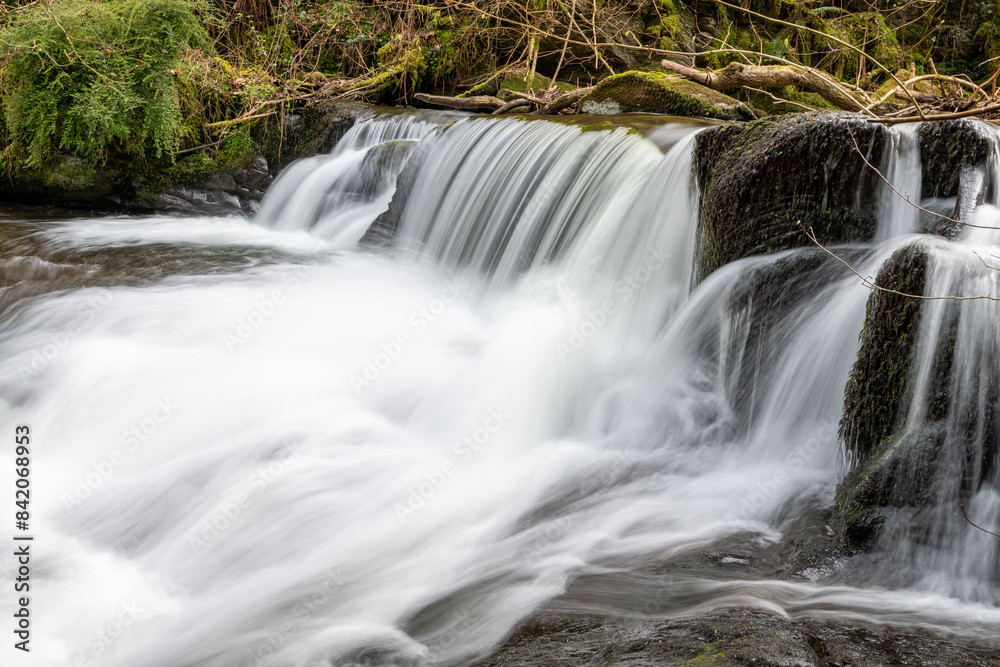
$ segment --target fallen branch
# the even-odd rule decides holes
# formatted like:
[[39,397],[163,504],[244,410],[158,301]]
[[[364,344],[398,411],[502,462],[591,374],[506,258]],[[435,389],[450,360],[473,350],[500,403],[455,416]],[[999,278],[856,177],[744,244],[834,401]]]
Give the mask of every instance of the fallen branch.
[[924,120],[929,121],[933,121],[955,119],[976,116],[997,111],[1000,111],[1000,103],[961,112],[939,114],[921,117],[917,116],[911,116],[899,118],[870,118],[868,122],[876,122],[889,125],[900,123],[915,122]]
[[873,115],[866,106],[842,86],[814,69],[805,67],[751,65],[735,62],[723,69],[712,72],[705,72],[678,64],[669,60],[663,60],[661,64],[663,68],[715,90],[725,90],[742,87],[779,88],[792,85],[811,90],[841,109]]
[[546,105],[534,112],[535,114],[544,115],[554,115],[578,102],[585,96],[593,90],[593,86],[592,87],[578,88],[562,94],[556,97]]
[[831,34],[802,25],[767,16],[744,7],[728,3],[723,0],[711,0],[717,3],[762,19],[783,25],[798,30],[803,30],[823,37],[839,44],[857,53],[862,59],[866,59],[890,77],[893,81],[908,97],[916,108],[921,120],[925,119],[924,114],[918,102],[912,94],[891,70],[860,48]]
[[954,516],[960,518],[967,523],[977,529],[983,532],[996,537],[1000,537],[1000,534],[990,531],[976,524],[969,519],[966,512],[965,508],[964,503],[960,504],[962,515],[954,514]]
[[485,110],[494,111],[503,107],[506,103],[498,98],[491,96],[476,96],[464,98],[441,96],[418,93],[413,97],[417,100],[431,105],[464,110]]
[[524,99],[515,99],[508,102],[499,108],[493,111],[491,115],[498,115],[511,112],[512,111],[523,107],[527,108],[531,106],[531,102]]
[[964,301],[981,300],[1000,301],[1000,297],[996,297],[988,295],[968,296],[930,296],[910,294],[889,288],[883,287],[875,283],[872,276],[864,277],[848,262],[825,247],[818,241],[812,228],[806,228],[801,225],[801,220],[795,223],[801,227],[807,238],[819,248],[845,266],[856,276],[861,279],[863,285],[870,289],[905,297],[923,300],[943,300]]
[[271,111],[242,116],[237,118],[213,123],[205,124],[203,128],[210,129],[223,129],[239,123],[273,115],[279,112],[276,109]]

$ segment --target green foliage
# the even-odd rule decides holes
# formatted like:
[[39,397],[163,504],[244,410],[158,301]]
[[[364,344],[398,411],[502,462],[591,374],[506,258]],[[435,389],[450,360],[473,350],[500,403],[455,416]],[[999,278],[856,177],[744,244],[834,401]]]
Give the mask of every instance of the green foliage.
[[11,144],[7,150],[22,151],[29,165],[39,165],[59,150],[69,151],[98,164],[118,155],[141,158],[151,153],[157,157],[178,147],[182,128],[181,110],[173,72],[182,53],[188,48],[205,46],[209,42],[204,23],[210,19],[210,7],[201,0],[58,0],[22,11],[0,32],[2,63],[0,89],[4,90],[3,110]]

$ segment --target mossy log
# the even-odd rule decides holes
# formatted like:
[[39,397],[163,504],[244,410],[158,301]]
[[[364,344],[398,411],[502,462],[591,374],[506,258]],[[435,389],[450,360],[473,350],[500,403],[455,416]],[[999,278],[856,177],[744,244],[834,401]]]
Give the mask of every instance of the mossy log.
[[695,69],[664,59],[661,64],[666,70],[679,74],[708,88],[719,91],[739,88],[747,86],[759,88],[780,88],[791,85],[799,87],[816,93],[835,106],[846,111],[861,112],[865,111],[867,106],[827,75],[808,67],[794,68],[782,65],[764,66],[757,66],[740,63],[732,63],[723,69],[712,72],[707,72]]

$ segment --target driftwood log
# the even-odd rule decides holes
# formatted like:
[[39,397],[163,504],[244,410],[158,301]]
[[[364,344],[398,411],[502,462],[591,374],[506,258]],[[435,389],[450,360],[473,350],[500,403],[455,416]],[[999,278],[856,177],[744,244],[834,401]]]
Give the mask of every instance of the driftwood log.
[[535,95],[513,91],[505,91],[514,99],[507,101],[491,96],[478,96],[463,98],[431,95],[419,93],[414,96],[418,101],[431,105],[463,110],[480,111],[488,111],[495,115],[514,112],[524,113],[535,107],[533,114],[546,115],[555,115],[577,103],[586,95],[592,91],[594,87],[583,87],[559,94],[551,92],[539,92]]
[[477,96],[461,98],[441,96],[419,93],[414,96],[414,98],[426,104],[464,110],[483,110],[494,111],[504,106],[506,103],[498,98],[491,96]]

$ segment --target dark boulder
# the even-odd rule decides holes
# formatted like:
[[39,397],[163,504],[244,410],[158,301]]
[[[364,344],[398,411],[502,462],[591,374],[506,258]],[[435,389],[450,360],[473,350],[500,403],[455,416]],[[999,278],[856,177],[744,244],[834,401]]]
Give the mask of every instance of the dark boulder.
[[873,165],[880,164],[886,142],[885,128],[865,121],[860,115],[838,112],[802,114],[716,127],[698,134],[694,168],[701,190],[697,260],[699,278],[703,279],[717,268],[742,257],[810,245],[802,229],[812,227],[821,243],[830,244],[869,241],[875,237],[876,221],[874,202],[880,181],[878,174],[864,163],[866,158]]

